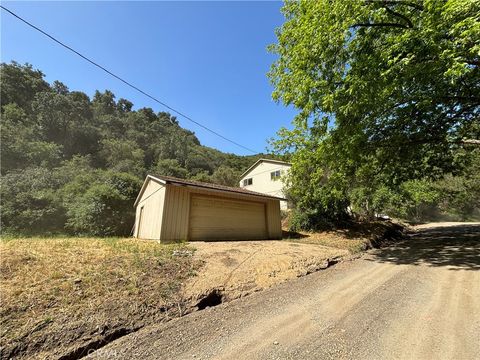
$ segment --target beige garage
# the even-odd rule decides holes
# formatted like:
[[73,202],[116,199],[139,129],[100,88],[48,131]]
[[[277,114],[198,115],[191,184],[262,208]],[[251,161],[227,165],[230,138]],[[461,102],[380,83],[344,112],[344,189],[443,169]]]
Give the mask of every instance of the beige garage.
[[190,230],[190,240],[215,239],[264,239],[268,238],[266,221],[265,203],[260,202],[237,200],[207,196],[193,195],[191,199]]
[[280,205],[280,198],[250,191],[244,189],[217,185],[162,176],[148,175],[135,203],[136,213],[134,236],[145,239],[155,239],[168,242],[175,241],[189,241],[276,239],[282,238],[281,228]]

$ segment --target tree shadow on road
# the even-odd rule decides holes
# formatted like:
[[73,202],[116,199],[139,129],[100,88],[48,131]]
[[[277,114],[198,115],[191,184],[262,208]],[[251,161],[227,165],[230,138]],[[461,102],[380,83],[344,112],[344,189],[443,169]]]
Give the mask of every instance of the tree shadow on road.
[[409,236],[409,239],[398,244],[393,247],[382,249],[375,254],[373,260],[386,263],[390,263],[410,265],[423,265],[439,267],[442,266],[448,266],[455,270],[465,269],[466,270],[480,270],[480,225],[476,224],[463,224],[453,226],[437,227],[429,229],[423,229]]

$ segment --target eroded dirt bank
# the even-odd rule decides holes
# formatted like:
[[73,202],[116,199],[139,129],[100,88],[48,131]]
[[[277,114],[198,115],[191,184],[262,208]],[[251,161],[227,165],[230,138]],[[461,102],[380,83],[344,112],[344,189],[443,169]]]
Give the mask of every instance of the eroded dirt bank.
[[301,244],[285,241],[231,241],[229,242],[196,242],[191,244],[196,248],[195,257],[204,262],[204,266],[198,271],[197,275],[189,280],[185,286],[185,297],[191,300],[200,299],[215,290],[223,296],[225,301],[232,300],[292,279],[326,268],[342,259],[348,258],[351,254],[346,250],[311,244]]
[[233,358],[264,359],[316,359],[320,358],[393,359],[478,359],[480,355],[480,224],[449,224],[421,228],[410,239],[394,247],[374,251],[353,262],[344,262],[326,270],[288,282],[267,290],[157,326],[152,326],[118,340],[91,355],[92,358],[196,359],[229,359]]
[[158,324],[189,313],[204,309],[251,294],[329,267],[337,262],[351,259],[389,233],[398,235],[398,224],[380,222],[338,231],[298,234],[287,233],[284,241],[198,242],[188,244],[161,244],[155,241],[132,239],[43,238],[13,239],[0,243],[0,252],[2,256],[2,281],[0,285],[3,297],[1,307],[0,358],[79,359],[115,340],[149,325]]

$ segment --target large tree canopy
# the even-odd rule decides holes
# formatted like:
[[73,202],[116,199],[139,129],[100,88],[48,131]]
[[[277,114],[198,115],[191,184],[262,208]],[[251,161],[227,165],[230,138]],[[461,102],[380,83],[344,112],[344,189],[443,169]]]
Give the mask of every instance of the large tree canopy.
[[[270,49],[279,56],[268,74],[275,88],[273,98],[300,109],[292,131],[282,129],[274,145],[278,151],[293,152],[293,184],[303,184],[292,188],[292,196],[303,202],[309,201],[333,204],[317,193],[325,191],[337,200],[352,199],[351,188],[358,186],[368,192],[375,190],[377,183],[395,187],[408,180],[428,177],[437,178],[448,172],[459,173],[468,162],[460,149],[464,139],[480,139],[480,89],[480,2],[473,0],[435,0],[415,1],[387,0],[309,0],[303,1],[287,1],[283,9],[286,21],[277,31],[278,42]],[[338,206],[344,209],[344,202],[340,201]]]

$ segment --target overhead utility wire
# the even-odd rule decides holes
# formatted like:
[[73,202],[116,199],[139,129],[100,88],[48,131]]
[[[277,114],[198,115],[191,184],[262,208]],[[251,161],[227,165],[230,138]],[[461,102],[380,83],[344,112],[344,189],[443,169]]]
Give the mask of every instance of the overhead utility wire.
[[190,117],[175,109],[151,95],[129,82],[125,80],[89,58],[72,48],[36,26],[26,20],[13,12],[2,5],[0,5],[0,9],[1,8],[29,26],[38,31],[63,47],[74,53],[95,66],[124,83],[125,84],[139,92],[163,106],[180,116],[209,132],[229,142],[250,152],[255,154],[260,153],[242,145],[224,136],[200,123],[194,120]]

